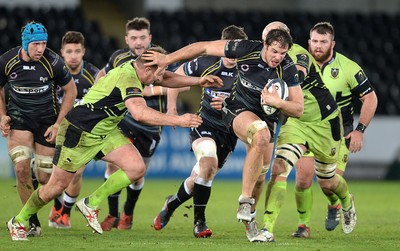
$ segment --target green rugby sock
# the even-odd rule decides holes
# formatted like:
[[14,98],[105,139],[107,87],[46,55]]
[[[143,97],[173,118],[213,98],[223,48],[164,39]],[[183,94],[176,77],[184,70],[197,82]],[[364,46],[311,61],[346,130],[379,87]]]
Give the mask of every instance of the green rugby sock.
[[15,218],[15,221],[22,224],[27,227],[28,227],[29,218],[36,213],[44,206],[47,204],[39,197],[39,189],[35,190],[32,194],[19,213]]
[[338,197],[340,200],[342,207],[342,209],[346,211],[351,208],[351,199],[347,184],[343,177],[339,175],[336,174],[339,180],[339,184],[338,185],[333,191]]
[[88,206],[92,208],[97,209],[100,203],[109,196],[117,192],[126,187],[132,183],[126,174],[123,170],[120,169],[114,173],[95,191],[87,198],[89,198],[88,202]]
[[264,217],[263,219],[264,227],[266,227],[267,228],[269,232],[274,232],[274,226],[276,222],[278,216],[280,212],[282,206],[285,200],[286,194],[287,182],[285,181],[283,182],[269,182],[266,194],[265,207]]
[[299,225],[304,224],[307,226],[305,227],[310,227],[311,212],[313,203],[313,196],[312,189],[311,187],[303,190],[304,189],[298,188],[296,186],[295,196],[296,200],[297,210],[299,214]]

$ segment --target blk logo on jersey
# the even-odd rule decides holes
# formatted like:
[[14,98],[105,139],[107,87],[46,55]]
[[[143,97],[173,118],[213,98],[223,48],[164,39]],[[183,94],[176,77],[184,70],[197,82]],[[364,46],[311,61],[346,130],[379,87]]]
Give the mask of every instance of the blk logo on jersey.
[[23,70],[35,71],[35,66],[23,66]]
[[233,72],[229,72],[223,71],[221,72],[221,76],[224,76],[233,77]]

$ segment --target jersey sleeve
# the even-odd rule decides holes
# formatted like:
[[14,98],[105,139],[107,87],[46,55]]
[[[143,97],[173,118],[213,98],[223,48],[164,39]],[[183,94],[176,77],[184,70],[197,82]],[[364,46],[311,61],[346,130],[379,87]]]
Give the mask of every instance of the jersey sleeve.
[[130,75],[124,74],[124,75],[120,77],[119,81],[116,86],[120,89],[122,100],[126,101],[127,99],[137,97],[142,97],[143,99],[143,87],[137,76],[133,76],[133,81],[132,79],[132,75]]
[[3,56],[1,56],[0,59],[0,87],[4,87],[6,85],[7,81],[7,77],[5,72],[6,72],[5,66],[5,62],[4,62],[5,60]]
[[257,51],[257,48],[262,49],[262,42],[258,41],[248,40],[242,40],[236,39],[238,40],[228,40],[225,46],[225,57],[230,58],[240,58],[249,54],[249,52]]
[[282,69],[282,79],[287,83],[288,87],[291,87],[296,86],[300,84],[299,79],[298,71],[294,63],[291,58],[287,55],[286,56],[281,63]]
[[347,77],[349,78],[348,82],[350,86],[352,94],[359,98],[360,98],[369,93],[373,91],[374,91],[372,86],[368,78],[364,72],[358,64],[354,62],[351,62],[350,66],[349,64],[349,69],[353,69],[349,71],[349,75]]

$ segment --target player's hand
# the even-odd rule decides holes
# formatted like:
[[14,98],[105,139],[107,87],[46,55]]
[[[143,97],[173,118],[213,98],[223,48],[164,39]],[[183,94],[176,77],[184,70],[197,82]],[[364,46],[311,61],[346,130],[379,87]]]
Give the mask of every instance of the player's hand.
[[211,107],[214,109],[218,110],[222,110],[223,103],[224,99],[225,98],[220,96],[218,97],[214,97],[210,103]]
[[354,130],[346,136],[345,137],[346,139],[350,139],[349,151],[352,153],[355,153],[361,150],[363,145],[363,133],[360,132],[356,130]]
[[202,121],[202,119],[200,116],[193,114],[187,113],[180,116],[179,117],[178,126],[188,128],[196,128],[201,125]]
[[10,131],[10,126],[11,118],[9,116],[5,115],[6,116],[1,117],[0,128],[2,132],[2,135],[3,137],[8,136],[8,135]]
[[158,67],[154,75],[160,75],[158,74],[168,66],[167,59],[167,55],[155,51],[151,51],[151,50],[146,52],[141,55],[141,58],[147,61],[149,61],[143,65],[148,66],[153,66],[157,65]]
[[219,88],[223,86],[223,82],[222,79],[217,76],[212,75],[208,75],[200,78],[199,85],[204,88],[213,87]]
[[261,95],[263,102],[262,104],[268,105],[276,108],[280,108],[281,106],[282,99],[280,98],[278,93],[275,88],[271,88],[271,92],[269,91],[267,87],[266,87],[262,90]]
[[57,123],[49,127],[48,128],[45,133],[44,136],[47,142],[52,143],[56,142],[55,141],[59,126]]

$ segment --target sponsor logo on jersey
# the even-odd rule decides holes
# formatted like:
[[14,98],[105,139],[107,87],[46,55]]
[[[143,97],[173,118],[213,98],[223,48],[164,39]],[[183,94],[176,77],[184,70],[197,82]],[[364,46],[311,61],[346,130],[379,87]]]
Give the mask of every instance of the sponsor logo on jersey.
[[33,71],[31,70],[35,71],[35,66],[25,66],[24,64],[23,69],[24,70],[26,70]]
[[357,79],[358,84],[362,84],[367,78],[363,71],[361,70],[355,75],[356,81]]
[[131,88],[127,88],[126,91],[126,95],[138,95],[142,94],[142,90],[141,92],[140,88],[134,87],[129,87]]
[[212,133],[208,131],[201,131],[201,133],[199,134],[206,135],[212,135]]
[[221,76],[224,76],[233,77],[233,72],[229,72],[223,71],[221,72]]
[[339,73],[339,69],[337,68],[332,68],[331,71],[331,76],[334,80],[335,79],[338,77]]
[[35,87],[30,87],[16,86],[12,86],[12,89],[16,92],[20,94],[30,94],[34,93],[34,94],[46,92],[48,90],[49,86]]
[[254,85],[248,81],[243,78],[240,78],[240,81],[244,87],[258,91],[260,91],[261,93],[262,89],[263,88],[260,88]]
[[44,83],[48,81],[48,77],[40,77],[39,80],[40,81]]
[[74,82],[77,84],[79,84],[79,78],[74,78]]

